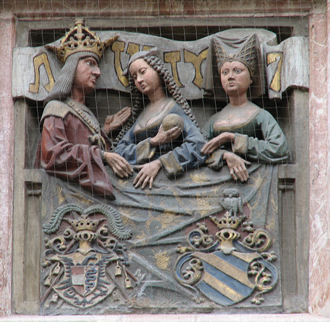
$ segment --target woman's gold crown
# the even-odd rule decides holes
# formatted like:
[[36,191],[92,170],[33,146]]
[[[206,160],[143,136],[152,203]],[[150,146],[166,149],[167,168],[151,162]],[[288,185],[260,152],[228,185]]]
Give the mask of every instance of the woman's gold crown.
[[75,25],[61,40],[60,48],[50,45],[45,46],[54,52],[63,63],[65,63],[68,57],[73,54],[79,52],[91,52],[95,54],[100,58],[102,57],[104,50],[114,42],[118,37],[118,35],[105,41],[101,41],[99,37],[87,27],[86,28],[83,19],[76,19]]

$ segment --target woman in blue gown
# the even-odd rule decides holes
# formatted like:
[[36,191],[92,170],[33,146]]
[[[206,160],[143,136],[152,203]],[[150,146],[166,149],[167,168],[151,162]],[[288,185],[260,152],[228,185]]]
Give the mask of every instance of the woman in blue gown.
[[[139,172],[133,183],[136,188],[148,186],[151,190],[155,178],[161,168],[169,178],[175,178],[183,174],[189,169],[198,168],[207,158],[199,152],[206,142],[198,127],[197,123],[187,102],[183,97],[169,72],[161,60],[156,56],[154,51],[142,51],[132,56],[129,62],[128,71],[130,76],[134,106],[133,113],[137,116],[137,120],[125,134],[118,144],[114,151],[122,156],[132,165],[139,165]],[[162,125],[163,120],[170,114],[179,115],[183,122],[183,128],[175,126],[165,131]],[[142,94],[148,97],[149,102],[143,110],[142,99]],[[169,93],[168,98],[165,92]]]

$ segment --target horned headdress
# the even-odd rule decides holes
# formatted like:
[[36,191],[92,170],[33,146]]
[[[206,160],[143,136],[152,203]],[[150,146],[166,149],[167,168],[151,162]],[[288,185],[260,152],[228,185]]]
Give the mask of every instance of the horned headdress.
[[250,73],[250,76],[253,82],[250,88],[251,97],[256,98],[264,93],[264,73],[261,56],[259,40],[257,34],[251,34],[253,35],[238,39],[230,39],[217,36],[212,37],[207,58],[203,86],[206,93],[213,92],[218,99],[225,99],[226,95],[221,85],[219,73],[223,64],[227,62],[238,61],[245,65],[248,69]]

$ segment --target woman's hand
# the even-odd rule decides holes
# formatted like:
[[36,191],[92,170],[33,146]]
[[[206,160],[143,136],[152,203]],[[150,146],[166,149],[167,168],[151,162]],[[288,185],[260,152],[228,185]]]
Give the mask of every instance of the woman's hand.
[[140,170],[133,182],[134,187],[137,188],[141,185],[141,189],[144,189],[147,184],[149,183],[149,189],[152,189],[152,187],[154,179],[157,175],[162,166],[161,161],[159,160],[155,160],[153,161],[140,166],[136,166],[135,168]]
[[133,170],[130,164],[123,157],[116,153],[108,152],[104,152],[104,157],[109,166],[111,167],[115,174],[119,176],[121,178],[127,177],[133,174]]
[[171,142],[179,137],[181,133],[181,129],[179,127],[175,127],[167,131],[165,131],[163,130],[163,126],[161,125],[156,136],[150,139],[150,144],[153,146],[163,145]]
[[111,131],[112,131],[118,128],[124,124],[128,119],[130,116],[132,112],[132,109],[128,107],[125,107],[114,115],[110,115],[106,117],[103,129],[107,135],[109,135]]
[[210,154],[220,147],[222,145],[225,143],[229,142],[233,142],[234,144],[235,138],[235,134],[233,133],[228,132],[224,132],[212,139],[204,145],[200,152],[203,154]]
[[247,181],[249,177],[249,176],[248,172],[246,168],[246,164],[251,164],[251,163],[243,159],[239,156],[234,153],[226,151],[223,156],[223,159],[226,160],[230,173],[233,179],[235,180],[239,179],[242,182]]

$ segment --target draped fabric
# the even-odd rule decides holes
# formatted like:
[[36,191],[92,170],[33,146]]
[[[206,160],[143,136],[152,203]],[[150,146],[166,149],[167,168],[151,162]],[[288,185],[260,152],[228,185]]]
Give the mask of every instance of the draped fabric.
[[[132,231],[132,238],[122,242],[126,245],[130,261],[129,271],[144,274],[145,279],[134,291],[137,303],[147,307],[157,305],[167,309],[169,299],[184,308],[194,304],[195,293],[179,284],[175,277],[175,269],[178,258],[177,247],[181,245],[186,245],[189,232],[196,228],[197,223],[206,223],[210,234],[215,234],[218,230],[209,218],[212,214],[220,217],[225,213],[219,201],[223,196],[224,191],[229,188],[237,188],[243,203],[243,212],[248,222],[253,222],[255,227],[266,228],[274,236],[278,235],[278,229],[277,166],[253,164],[249,168],[250,180],[246,183],[235,182],[231,177],[227,167],[223,167],[218,173],[206,167],[186,171],[184,176],[170,180],[162,169],[155,180],[152,190],[147,189],[143,190],[134,188],[133,181],[136,174],[127,179],[118,179],[111,169],[107,166],[108,173],[113,186],[115,197],[115,201],[109,201],[99,196],[90,194],[78,184],[68,184],[62,180],[48,175],[44,176],[43,188],[44,222],[48,222],[50,215],[60,204],[67,203],[78,204],[85,208],[93,204],[106,203],[118,211],[120,215],[125,228]],[[279,244],[275,242],[272,249],[279,255]],[[207,301],[200,307],[207,307],[211,304]]]
[[[59,206],[67,204],[76,204],[85,209],[92,205],[107,204],[119,213],[125,229],[132,231],[132,239],[122,241],[127,248],[129,260],[129,271],[144,277],[131,292],[137,306],[149,308],[156,307],[167,309],[175,304],[186,310],[196,305],[194,301],[196,295],[194,291],[181,285],[175,278],[176,262],[180,256],[177,252],[178,245],[186,245],[189,232],[196,228],[197,223],[206,223],[210,234],[216,234],[217,228],[209,218],[212,214],[221,217],[225,212],[220,201],[226,189],[236,188],[243,204],[243,213],[246,217],[246,221],[252,221],[256,227],[267,228],[274,236],[278,236],[278,211],[277,166],[255,162],[248,166],[249,180],[245,183],[234,181],[225,165],[217,172],[202,164],[202,158],[199,152],[205,141],[197,128],[192,129],[186,119],[182,138],[164,150],[155,150],[151,158],[167,158],[171,155],[183,171],[181,176],[173,169],[174,176],[168,176],[169,170],[164,165],[155,179],[152,189],[134,189],[133,182],[137,172],[127,179],[119,179],[109,167],[102,163],[99,146],[91,146],[88,137],[91,133],[84,122],[71,113],[66,113],[64,117],[49,115],[44,118],[41,161],[43,177],[42,190],[42,218],[43,224],[49,222],[52,214]],[[124,138],[125,144],[118,147],[133,165],[138,161],[136,146],[141,136],[142,141],[148,140],[144,133],[148,133],[152,136],[158,131],[159,123],[152,128],[134,135],[134,127]],[[207,299],[199,308],[208,308],[214,304]],[[276,241],[272,249],[278,254],[279,246]],[[95,306],[91,312],[96,314],[102,305]],[[182,109],[175,106],[170,111],[179,113]],[[111,193],[115,196],[115,200],[110,199]]]

